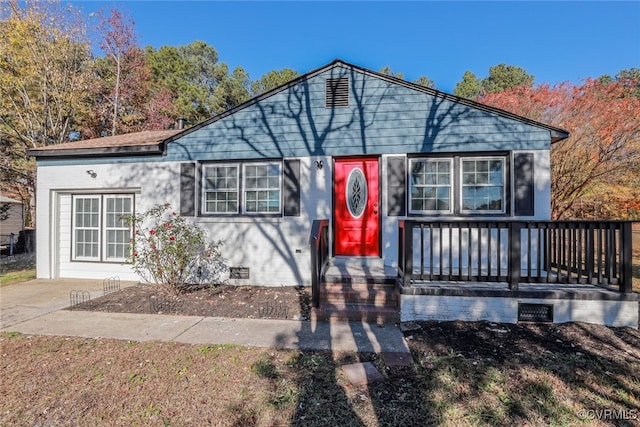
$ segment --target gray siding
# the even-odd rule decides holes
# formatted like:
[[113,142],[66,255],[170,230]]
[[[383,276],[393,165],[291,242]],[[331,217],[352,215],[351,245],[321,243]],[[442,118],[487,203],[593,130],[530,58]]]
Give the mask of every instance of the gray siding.
[[[175,161],[315,156],[320,155],[397,154],[406,153],[549,149],[551,136],[548,130],[428,94],[354,70],[338,66],[304,80],[295,85],[211,123],[169,144],[166,159]],[[350,93],[349,108],[325,108],[325,79],[346,75],[349,79]]]

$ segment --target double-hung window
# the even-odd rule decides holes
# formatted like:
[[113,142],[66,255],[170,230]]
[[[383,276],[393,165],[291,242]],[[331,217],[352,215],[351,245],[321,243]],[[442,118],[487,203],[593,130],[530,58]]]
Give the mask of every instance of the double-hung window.
[[126,259],[129,254],[130,246],[131,231],[127,219],[133,212],[133,198],[129,195],[115,195],[113,196],[105,196],[104,228],[105,232],[105,247],[106,245],[105,258],[108,261],[121,261]]
[[461,193],[462,202],[461,211],[465,213],[481,212],[492,213],[505,213],[505,167],[503,158],[476,158],[474,159],[462,159],[461,174]]
[[133,195],[129,194],[115,195],[73,195],[72,200],[72,259],[78,261],[90,261],[121,262],[126,260],[130,250],[131,230],[126,220],[127,217],[133,214]]
[[267,163],[244,163],[243,168],[244,202],[244,213],[280,213],[281,209],[281,177],[282,171],[280,162],[269,162]]
[[74,239],[73,248],[73,258],[77,260],[89,260],[100,261],[100,222],[101,196],[75,196],[73,199],[73,206],[74,210],[73,219],[73,235]]
[[234,214],[238,212],[238,201],[239,191],[238,187],[239,179],[239,166],[236,164],[218,164],[204,166],[203,171],[204,205],[204,213]]
[[410,162],[410,213],[447,213],[452,211],[452,159],[412,159]]
[[202,214],[278,214],[282,212],[281,194],[282,190],[282,162],[278,161],[262,162],[212,163],[202,165]]
[[507,211],[506,202],[506,157],[455,157],[413,158],[409,160],[409,213],[414,214],[424,215],[441,214],[502,214]]

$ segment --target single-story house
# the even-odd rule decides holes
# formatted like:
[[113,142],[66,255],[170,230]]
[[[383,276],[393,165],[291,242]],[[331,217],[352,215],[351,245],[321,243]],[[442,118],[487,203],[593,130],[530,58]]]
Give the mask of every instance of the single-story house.
[[[294,285],[317,285],[314,252],[314,221],[325,220],[326,255],[320,259],[322,275],[328,265],[356,265],[370,271],[390,271],[409,280],[401,233],[414,221],[507,223],[511,221],[548,221],[550,217],[550,146],[569,136],[565,130],[337,60],[190,128],[125,135],[73,142],[31,150],[37,161],[37,196],[38,248],[37,267],[38,278],[72,277],[101,279],[115,275],[125,280],[138,279],[128,264],[124,263],[129,247],[129,230],[109,217],[141,211],[166,201],[182,214],[206,229],[212,239],[225,241],[222,251],[230,270],[230,283],[269,286]],[[465,231],[431,233],[439,242],[441,253],[412,255],[412,269],[425,260],[434,267],[447,256],[441,244],[456,240],[483,241],[497,237],[497,248],[505,245],[507,231],[471,231]],[[460,261],[447,264],[451,269],[471,268],[472,255],[464,262],[459,249]],[[479,256],[498,263],[509,254],[489,254]],[[415,233],[408,240],[424,243],[425,234]],[[340,283],[352,281],[341,276]],[[542,259],[542,253],[529,259]]]

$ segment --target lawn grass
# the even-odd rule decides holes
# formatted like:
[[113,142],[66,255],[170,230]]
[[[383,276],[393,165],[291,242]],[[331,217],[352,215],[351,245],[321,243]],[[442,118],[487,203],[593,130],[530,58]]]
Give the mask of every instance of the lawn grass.
[[26,253],[12,256],[2,256],[0,259],[0,286],[3,286],[18,283],[36,278],[35,259],[35,253]]
[[35,268],[31,269],[21,270],[8,272],[0,276],[0,286],[4,286],[31,280],[36,278],[36,272]]

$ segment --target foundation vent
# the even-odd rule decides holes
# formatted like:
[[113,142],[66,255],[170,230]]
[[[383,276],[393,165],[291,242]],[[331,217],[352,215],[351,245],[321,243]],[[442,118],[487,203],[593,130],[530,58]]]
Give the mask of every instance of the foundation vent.
[[249,279],[250,277],[250,269],[247,267],[231,267],[230,270],[230,278],[233,279]]
[[553,322],[553,305],[549,304],[541,304],[519,303],[518,306],[518,322]]

